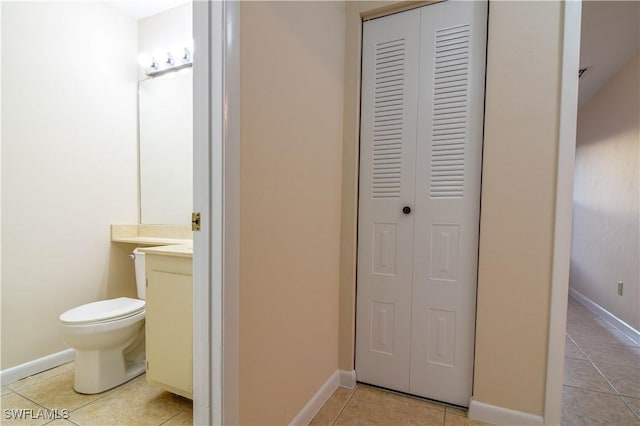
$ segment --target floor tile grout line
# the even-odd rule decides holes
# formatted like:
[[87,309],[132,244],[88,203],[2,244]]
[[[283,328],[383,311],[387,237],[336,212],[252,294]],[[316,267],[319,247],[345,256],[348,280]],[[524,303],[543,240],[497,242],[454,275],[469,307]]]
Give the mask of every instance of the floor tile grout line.
[[588,356],[571,336],[567,330],[565,333],[565,334],[578,349],[583,355],[587,360],[588,358]]
[[[68,410],[70,414],[84,407],[105,397],[119,387],[106,390],[103,395],[95,399],[81,405],[73,409]],[[30,384],[30,387],[38,387],[48,381],[65,374],[74,373],[74,370],[65,371],[34,383]],[[12,390],[12,392],[45,409],[50,410],[54,410],[57,408],[50,408],[20,392],[21,389],[17,390]],[[44,372],[38,373],[28,377],[33,377]],[[129,383],[135,379],[133,379],[125,384],[125,386]],[[59,366],[53,368],[59,368]]]
[[615,346],[627,348],[640,349],[640,346],[636,344],[630,345],[623,344],[619,343],[605,342],[593,340],[591,343],[587,342],[587,345],[591,344],[607,346]]
[[[68,410],[70,414],[75,412],[80,409],[85,407],[90,404],[99,400],[100,400],[105,397],[113,391],[113,388],[112,390],[106,391],[105,394],[100,397],[85,403],[73,409]],[[30,401],[35,404],[40,406],[48,410],[54,410],[57,408],[49,408],[44,405],[17,391],[14,391],[16,394]]]
[[[640,420],[640,415],[634,411],[624,399],[624,397],[628,397],[635,398],[631,396],[621,393],[601,369],[598,367],[593,359],[587,355],[581,347],[570,334],[570,332],[566,332],[567,337],[571,340],[596,370],[605,380],[610,387],[615,391],[615,395],[607,392],[598,391],[578,386],[567,386],[596,392],[618,396],[629,410]],[[600,319],[606,322],[606,320],[595,314],[591,319]],[[612,343],[606,345],[611,345],[627,347],[634,347],[620,344]],[[625,334],[621,333],[628,339],[635,343],[635,341]],[[597,341],[601,344],[605,344],[603,341]],[[615,364],[618,365],[627,366],[624,364]],[[613,330],[619,330],[614,327]]]
[[[31,375],[16,381],[8,385],[2,386],[15,392],[16,390],[9,387],[23,380],[26,380],[30,378],[35,377],[46,372],[63,366],[75,362],[71,360],[71,362],[63,364],[59,366],[37,373]],[[48,381],[59,376],[73,371],[73,369],[69,370],[58,373],[44,379],[38,381],[30,385],[35,385],[44,382]]]
[[[624,345],[616,343],[608,343],[597,340],[592,340],[591,342],[587,342],[586,345],[607,346],[607,347],[612,346],[622,347],[623,348],[640,349],[640,346],[632,346]],[[582,349],[580,344],[571,336],[569,331],[565,333],[584,355],[587,356],[587,353]],[[611,363],[614,364],[616,363]]]
[[[562,385],[567,387],[600,394],[609,395],[617,397],[631,413],[633,417],[640,419],[640,413],[636,413],[636,412],[625,399],[625,396],[621,394],[611,381],[597,365],[594,360],[583,349],[575,340],[571,335],[570,328],[571,328],[570,324],[567,324],[566,334],[570,341],[574,343],[580,352],[585,356],[587,360],[605,380],[608,385],[615,391],[615,394],[599,391],[589,389],[578,386]],[[635,346],[629,346],[622,344],[605,342],[600,338],[592,340],[594,344],[611,345],[636,349],[639,342],[637,342],[625,333],[622,333],[626,339],[634,343]],[[605,319],[594,313],[591,313],[591,315],[583,320],[589,320],[600,321],[610,325]],[[615,327],[610,328],[602,328],[609,336],[616,335],[610,331],[622,331]],[[618,364],[614,362],[613,364],[619,365],[627,367],[626,363],[624,364]],[[587,336],[587,344],[590,342]]]
[[640,420],[640,412],[636,412],[627,402],[624,398],[624,397],[621,396],[620,398],[622,401],[633,414]]
[[[136,376],[138,377],[133,378],[126,382],[103,392],[103,395],[80,406],[73,409],[74,410],[68,410],[72,413],[76,412],[81,409],[86,407],[91,404],[101,400],[114,393],[121,390],[126,388],[137,379],[141,376]],[[80,394],[83,395],[85,394]]]
[[[615,391],[615,395],[621,397],[627,397],[636,398],[633,396],[621,393],[613,384],[603,371],[602,372],[592,359],[583,351],[578,344],[574,341],[579,350],[587,357],[587,359],[596,370],[605,380],[610,387]],[[578,386],[570,386],[573,387],[588,390],[593,390],[590,389]],[[612,394],[610,393],[594,390],[592,391],[596,392],[608,394]],[[567,332],[567,336],[573,341],[573,340]],[[614,364],[619,365],[626,367],[626,365],[622,364]],[[629,405],[625,403],[625,405]]]
[[[437,403],[433,401],[427,400],[423,398],[399,392],[396,392],[392,390],[381,388],[374,386],[362,385],[365,387],[369,387],[373,389],[377,389],[383,392],[388,394],[395,395],[417,401],[427,402],[431,405],[441,406],[442,410],[440,410],[443,416],[443,424],[440,426],[445,426],[447,413],[449,408],[454,409],[454,408],[461,409],[460,407],[450,406],[444,403]],[[332,421],[329,425],[333,426],[338,420],[351,401],[357,391],[363,387],[357,384],[353,391],[334,419]],[[451,415],[457,417],[462,417],[457,414],[452,412]]]
[[170,416],[164,420],[159,423],[158,426],[164,425],[172,419],[176,417],[185,410],[182,408],[181,408],[174,414]]
[[[590,340],[599,344],[614,345],[618,346],[631,347],[636,347],[634,348],[640,347],[640,343],[637,342],[632,338],[616,328],[602,328],[602,331],[611,334],[610,331],[614,331],[620,333],[626,339],[630,342],[625,343],[621,342],[617,339],[615,339],[615,342],[604,342],[599,339],[595,339],[591,340],[590,337],[592,335],[587,335],[583,336],[585,340]],[[573,342],[577,345],[577,341],[573,338],[571,338]],[[570,326],[567,326],[567,330],[568,330]]]
[[[573,341],[578,348],[587,358],[587,359],[596,370],[600,374],[616,393],[616,395],[621,396],[629,396],[627,395],[622,395],[609,379],[605,373],[598,367],[593,359],[582,350],[582,349],[569,334],[567,331],[567,336]],[[620,365],[624,367],[628,366],[624,364],[616,364],[614,365]],[[635,398],[632,395],[631,398]],[[611,363],[609,364],[613,364],[615,363]]]
[[626,398],[639,399],[638,395],[630,395],[626,393],[618,393],[618,396]]
[[[18,390],[14,390],[6,386],[2,386],[2,390],[8,392],[2,398],[2,400],[14,394],[18,402],[23,401],[19,404],[24,404],[28,403],[32,404],[40,410],[46,410],[50,411],[66,409],[69,413],[69,418],[62,419],[58,418],[49,419],[43,418],[44,423],[38,423],[44,426],[56,421],[62,421],[69,426],[80,426],[77,420],[70,417],[76,415],[78,411],[99,401],[103,402],[109,397],[118,398],[119,391],[135,385],[136,382],[144,382],[144,375],[139,376],[131,379],[125,383],[103,392],[97,395],[83,395],[75,391],[68,384],[69,375],[73,375],[73,371],[66,371],[59,374],[56,374],[41,380],[35,379],[25,386],[20,386]],[[82,404],[72,409],[64,408],[47,408],[53,404],[57,404],[56,400],[51,401],[47,401],[43,403],[39,401],[43,387],[51,387],[54,391],[63,387],[69,394],[75,397],[75,403]],[[189,409],[185,406],[177,406],[175,412],[169,415],[164,419],[158,419],[156,425],[163,424],[184,412],[186,413]],[[62,378],[65,383],[61,383],[60,380],[52,383],[51,381],[61,376],[67,376]],[[83,397],[96,398],[87,402]],[[36,395],[35,399],[32,395]]]
[[[73,425],[80,426],[80,425],[72,421],[68,418],[66,419],[62,419],[65,420]],[[49,422],[41,426],[44,426],[49,425],[57,420],[54,419]]]
[[[12,393],[17,395],[22,398],[40,407],[45,410],[52,411],[57,409],[52,409],[45,406],[22,394],[16,391],[12,391]],[[58,419],[52,419],[52,420],[42,425],[44,426],[49,424],[57,420]],[[70,422],[75,425],[80,426],[76,423],[71,421],[70,418],[66,418],[68,419],[63,419]],[[71,411],[69,411],[70,415]]]
[[330,426],[333,426],[340,416],[351,400],[357,391],[359,387],[357,383],[356,384],[353,389],[353,390],[349,396],[349,397],[336,416],[333,421],[332,421]]
[[14,393],[22,398],[27,400],[47,410],[53,410],[38,402],[16,391],[12,392]]
[[[603,330],[607,332],[611,330],[618,332],[633,343],[630,347],[636,347],[640,347],[640,342],[631,337],[626,333],[622,330],[618,328],[615,324],[610,323],[607,319],[604,318],[599,315],[589,311],[591,315],[589,319],[595,320],[599,320],[610,326],[608,327],[603,327]],[[628,345],[621,344],[618,346],[625,346],[629,347],[630,346]],[[574,339],[574,343],[578,344],[577,343]]]
[[433,405],[440,407],[444,410],[450,406],[453,408],[460,408],[463,406],[454,406],[454,405],[420,396],[408,393],[370,384],[363,384],[363,386],[389,393],[395,395],[408,398],[415,401],[421,401]]
[[563,384],[564,387],[568,387],[570,388],[592,392],[604,395],[614,396],[621,397],[623,396],[627,397],[625,395],[621,395],[617,393],[614,393],[596,390],[579,386],[573,385]]
[[[620,395],[619,391],[600,369],[599,369],[595,363],[582,349],[574,340],[574,342],[580,351],[581,350],[587,358],[587,359],[596,370],[605,380],[610,387],[615,391],[616,395]],[[571,337],[570,338],[573,340]]]

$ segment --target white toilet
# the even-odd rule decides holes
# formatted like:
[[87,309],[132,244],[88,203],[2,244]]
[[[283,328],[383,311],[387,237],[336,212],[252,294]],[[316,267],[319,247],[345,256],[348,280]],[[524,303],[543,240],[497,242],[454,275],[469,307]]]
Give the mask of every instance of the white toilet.
[[145,255],[136,249],[131,256],[134,260],[138,299],[123,297],[86,304],[67,311],[60,315],[64,340],[70,347],[76,350],[74,390],[84,394],[96,394],[117,386],[145,372],[145,301],[140,299],[145,299]]

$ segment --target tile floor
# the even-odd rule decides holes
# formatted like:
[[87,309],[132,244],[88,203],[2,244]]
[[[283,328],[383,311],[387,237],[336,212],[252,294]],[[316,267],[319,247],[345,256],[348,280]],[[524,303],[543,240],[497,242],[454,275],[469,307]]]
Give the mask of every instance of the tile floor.
[[[609,426],[640,425],[640,339],[630,333],[624,333],[570,298],[568,307],[567,322],[562,423],[567,426],[605,425]],[[143,375],[115,389],[96,395],[83,395],[73,392],[73,362],[22,380],[1,388],[0,404],[2,409],[0,421],[1,425],[67,425],[192,425],[192,404],[190,400],[148,386]],[[360,384],[353,390],[339,388],[312,421],[311,425],[425,425],[460,426],[483,425],[467,419],[467,411],[397,394]],[[69,418],[56,420],[38,419],[20,420],[7,418],[7,409],[30,410],[34,417],[44,409],[69,411]]]
[[640,425],[640,339],[632,334],[621,332],[604,319],[594,314],[573,299],[569,298],[567,318],[562,421],[563,425],[577,425],[581,426],[594,425]]
[[339,388],[312,421],[310,425],[351,425],[400,425],[404,426],[421,425],[464,426],[480,426],[486,424],[472,421],[467,418],[467,411],[462,409],[438,404],[417,398],[409,397],[361,384],[359,384],[352,390]]
[[[144,375],[138,377],[114,389],[95,395],[82,395],[73,391],[73,363],[69,363],[19,381],[1,388],[0,404],[1,408],[0,421],[2,425],[18,425],[22,426],[41,425],[61,426],[84,425],[119,425],[192,425],[192,401],[148,385]],[[55,410],[62,418],[63,410],[68,410],[68,419],[52,420],[44,417],[51,414],[44,409]],[[20,413],[28,418],[17,419],[12,417]]]

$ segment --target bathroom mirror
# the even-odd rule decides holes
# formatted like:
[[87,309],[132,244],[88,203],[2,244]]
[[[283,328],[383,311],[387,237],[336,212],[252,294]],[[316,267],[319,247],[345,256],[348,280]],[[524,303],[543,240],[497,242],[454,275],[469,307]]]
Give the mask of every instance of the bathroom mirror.
[[192,68],[187,68],[177,72],[173,72],[160,76],[139,81],[139,149],[140,187],[140,224],[190,225],[193,200],[192,115]]

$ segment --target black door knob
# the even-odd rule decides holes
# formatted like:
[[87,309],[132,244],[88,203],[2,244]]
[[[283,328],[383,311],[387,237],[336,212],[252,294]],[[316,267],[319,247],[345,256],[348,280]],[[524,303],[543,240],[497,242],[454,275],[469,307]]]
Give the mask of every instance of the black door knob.
[[404,206],[402,210],[403,213],[407,215],[411,213],[411,208],[408,206]]

